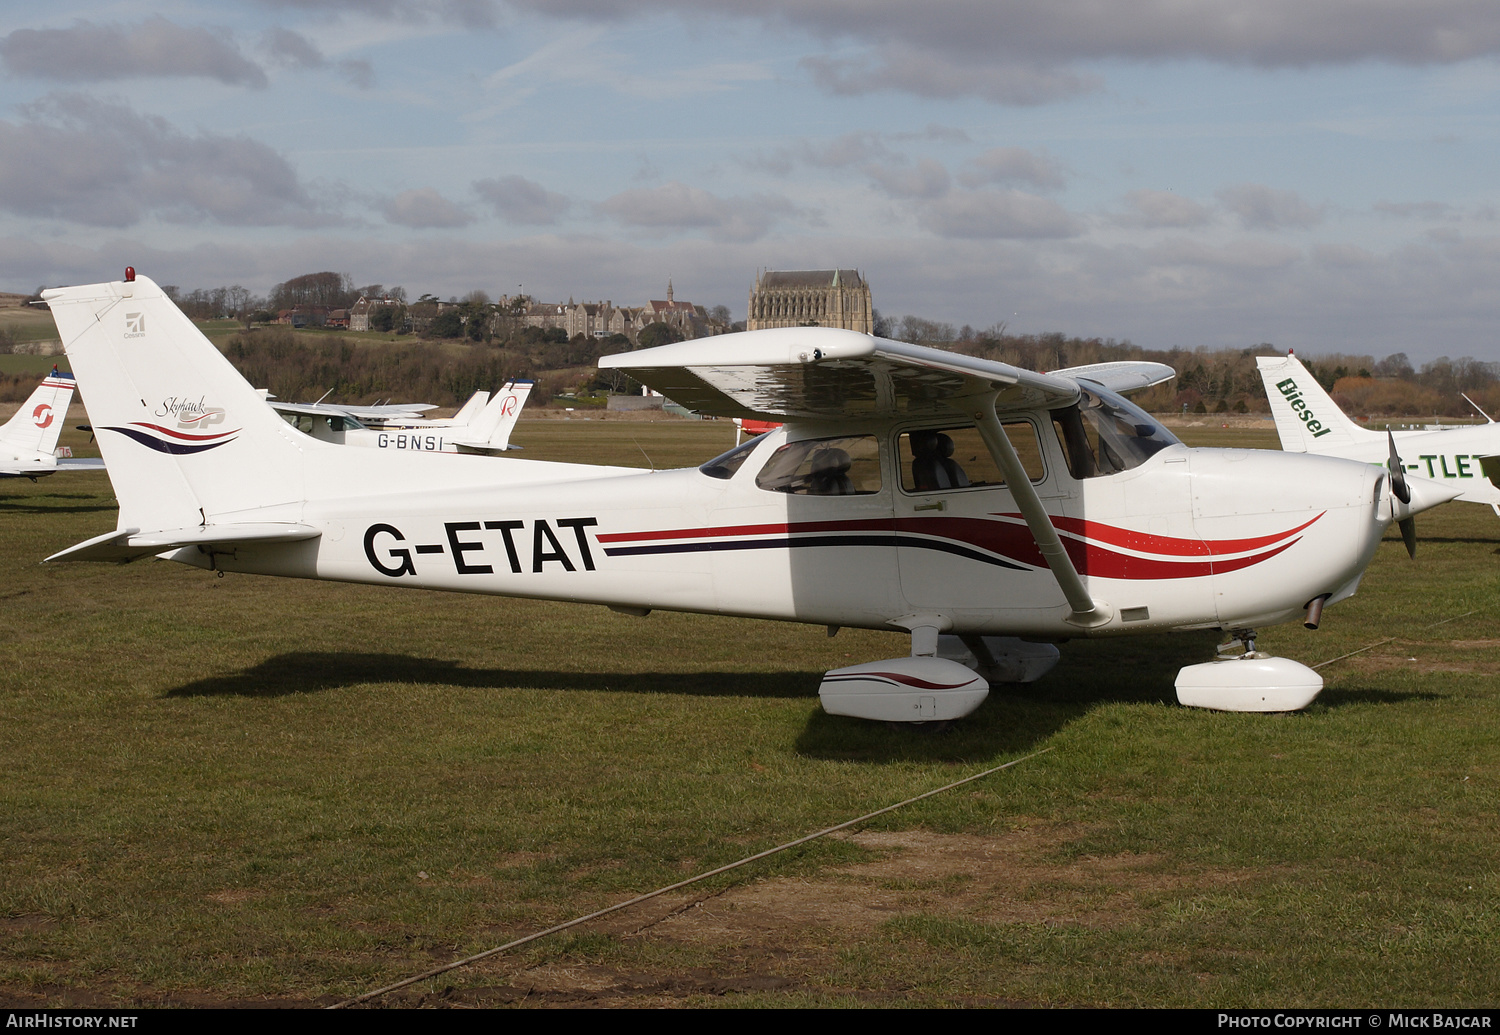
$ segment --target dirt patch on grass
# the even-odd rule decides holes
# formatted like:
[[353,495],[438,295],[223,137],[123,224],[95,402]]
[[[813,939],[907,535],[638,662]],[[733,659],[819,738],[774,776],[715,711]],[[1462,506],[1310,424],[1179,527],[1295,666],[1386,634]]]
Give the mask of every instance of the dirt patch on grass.
[[[1347,664],[1355,670],[1366,673],[1401,670],[1425,674],[1435,673],[1500,674],[1500,663],[1480,660],[1469,661],[1453,659],[1442,654],[1434,654],[1430,645],[1424,644],[1417,653],[1368,654],[1348,659]],[[1450,646],[1456,650],[1481,650],[1492,641],[1456,641]]]
[[466,975],[460,971],[446,990],[387,997],[386,1006],[500,1005],[634,1007],[685,1005],[703,997],[791,990],[826,997],[886,1002],[902,999],[901,989],[808,987],[807,975],[837,973],[839,957],[849,946],[882,942],[888,922],[906,915],[934,916],[969,922],[1076,925],[1106,928],[1133,922],[1163,893],[1196,893],[1266,876],[1262,871],[1228,871],[1186,867],[1180,861],[1146,853],[1060,858],[1060,852],[1079,832],[1067,827],[1038,825],[992,837],[940,834],[921,830],[855,833],[846,839],[878,855],[870,861],[828,868],[814,876],[755,879],[723,889],[660,899],[585,928],[630,942],[665,943],[714,959],[714,968],[652,974],[601,966],[553,962],[518,968],[515,960],[487,960]]
[[1189,871],[1156,855],[1129,853],[1056,862],[1056,849],[1070,839],[1067,830],[1033,828],[991,838],[920,831],[857,833],[847,839],[882,855],[875,861],[828,869],[815,878],[774,878],[741,885],[716,896],[682,901],[660,916],[623,933],[662,936],[706,944],[727,944],[757,933],[767,938],[783,937],[810,924],[840,938],[866,936],[895,915],[921,913],[1003,923],[1060,923],[1107,927],[1131,921],[1141,908],[1141,895],[1217,886],[1253,877],[1257,874]]

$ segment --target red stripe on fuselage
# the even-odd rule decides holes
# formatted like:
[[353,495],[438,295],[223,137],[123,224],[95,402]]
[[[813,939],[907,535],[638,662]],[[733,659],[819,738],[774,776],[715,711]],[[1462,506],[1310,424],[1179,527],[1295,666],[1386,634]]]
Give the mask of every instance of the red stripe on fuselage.
[[[1277,534],[1230,540],[1200,540],[1160,536],[1087,520],[1058,516],[1051,516],[1052,524],[1060,530],[1125,549],[1167,556],[1219,556],[1255,550],[1299,533],[1324,516],[1323,512],[1303,524]],[[994,515],[1000,517],[1024,521],[1022,514],[1011,512]]]
[[[1047,564],[1025,524],[981,518],[943,517],[902,518],[760,524],[602,534],[597,537],[602,544],[633,543],[855,531],[926,536],[972,547],[1041,569]],[[1111,550],[1083,540],[1065,537],[1062,543],[1080,574],[1123,580],[1143,580],[1199,577],[1241,569],[1273,557],[1300,540],[1294,539],[1274,549],[1244,557],[1225,560],[1224,555],[1288,538],[1318,519],[1275,535],[1234,540],[1202,542],[1151,535],[1074,519],[1053,518],[1060,527],[1065,520],[1092,529],[1108,529],[1123,548],[1145,549],[1133,544],[1143,541],[1200,547],[1190,554],[1185,550],[1156,557],[1140,557]],[[1244,544],[1239,551],[1227,549],[1234,544]]]

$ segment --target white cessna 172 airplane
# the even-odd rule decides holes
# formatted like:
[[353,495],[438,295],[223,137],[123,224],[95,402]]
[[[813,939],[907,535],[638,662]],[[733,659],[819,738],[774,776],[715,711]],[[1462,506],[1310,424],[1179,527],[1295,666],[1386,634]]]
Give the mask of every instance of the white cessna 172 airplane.
[[1304,618],[1315,625],[1323,605],[1352,595],[1388,524],[1452,497],[1454,490],[1415,478],[1398,488],[1385,470],[1340,459],[1255,450],[1186,448],[1152,418],[1108,389],[1141,388],[1171,374],[1161,364],[1105,364],[1046,374],[837,329],[789,328],[722,336],[607,357],[602,362],[701,412],[786,422],[696,469],[662,471],[505,459],[479,464],[458,457],[342,450],[290,429],[152,282],[127,269],[125,281],[49,290],[44,294],[89,401],[120,506],[118,527],[48,558],[123,562],[154,554],[208,569],[597,603],[638,615],[656,608],[909,632],[912,655],[828,672],[819,693],[827,711],[881,720],[946,721],[972,712],[989,691],[981,670],[1015,671],[1010,636],[1039,641],[1172,630],[1225,629],[1246,653],[1181,670],[1179,700],[1215,708],[1277,712],[1305,706],[1323,685],[1306,666],[1254,651],[1254,627]]
[[477,392],[453,418],[396,422],[368,427],[342,407],[325,403],[299,404],[268,400],[270,406],[294,427],[316,438],[337,444],[402,451],[494,454],[521,448],[510,446],[509,441],[533,384],[529,381],[507,382],[492,398],[485,392]]
[[102,470],[105,462],[98,458],[72,458],[70,454],[61,458],[57,456],[57,445],[75,389],[73,374],[54,373],[47,376],[6,424],[0,427],[0,478],[25,477],[32,479],[61,471]]
[[1459,490],[1458,500],[1488,504],[1500,515],[1500,425],[1486,417],[1487,424],[1431,430],[1411,430],[1380,433],[1362,427],[1345,415],[1302,363],[1289,351],[1285,357],[1257,357],[1257,363],[1271,406],[1283,451],[1308,452],[1382,464],[1388,463],[1392,450],[1398,448],[1405,461],[1405,469],[1422,477],[1439,480]]

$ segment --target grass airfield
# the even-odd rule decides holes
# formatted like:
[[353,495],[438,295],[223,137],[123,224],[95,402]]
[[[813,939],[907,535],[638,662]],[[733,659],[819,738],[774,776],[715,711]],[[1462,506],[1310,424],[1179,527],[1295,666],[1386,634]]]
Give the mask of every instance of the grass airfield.
[[[0,484],[0,1002],[8,1006],[324,1005],[616,902],[1045,747],[1048,754],[867,825],[385,998],[381,1005],[528,1006],[1489,1006],[1500,1000],[1500,793],[1500,520],[1487,508],[1455,503],[1418,517],[1419,557],[1409,562],[1393,528],[1356,597],[1330,609],[1317,633],[1292,625],[1262,631],[1261,647],[1313,665],[1374,644],[1322,670],[1329,686],[1306,713],[1270,717],[1194,712],[1172,704],[1175,669],[1211,657],[1213,634],[1066,643],[1061,665],[1035,685],[997,689],[976,715],[938,735],[826,716],[815,694],[825,669],[906,652],[904,635],[658,613],[638,620],[593,607],[211,574],[168,563],[39,566],[41,557],[115,526],[108,478],[87,474]],[[725,423],[523,420],[515,436],[529,457],[670,467],[703,461],[732,442]],[[1274,432],[1206,424],[1175,429],[1191,444],[1274,446]]]

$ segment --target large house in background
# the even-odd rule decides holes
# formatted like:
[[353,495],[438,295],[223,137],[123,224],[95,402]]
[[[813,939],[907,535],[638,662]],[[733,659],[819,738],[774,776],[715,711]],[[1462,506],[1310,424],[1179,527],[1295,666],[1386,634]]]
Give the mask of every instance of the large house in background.
[[[666,300],[652,300],[640,307],[616,307],[611,300],[592,302],[545,303],[528,300],[517,312],[517,317],[528,327],[563,330],[569,338],[579,336],[602,338],[619,333],[635,341],[643,329],[653,323],[664,323],[678,330],[688,339],[726,333],[730,328],[721,321],[710,318],[704,306],[675,300],[673,285],[669,278]],[[511,305],[511,298],[501,298],[500,306],[503,311]]]
[[870,287],[858,270],[849,269],[807,271],[763,271],[758,276],[749,298],[746,330],[783,327],[814,326],[848,329],[872,334],[874,321]]
[[[516,326],[560,330],[570,339],[579,336],[603,339],[621,333],[635,343],[641,331],[655,322],[667,324],[689,339],[727,333],[731,328],[726,320],[712,318],[704,306],[675,300],[673,284],[669,278],[665,300],[652,300],[640,307],[616,307],[611,300],[600,302],[542,303],[525,296],[502,296],[498,304],[490,309],[491,331],[502,334]],[[346,311],[340,311],[340,325],[354,331],[369,331],[372,314],[381,307],[392,306],[400,315],[407,330],[422,331],[440,311],[458,304],[426,298],[414,305],[395,298],[362,296]],[[298,321],[295,326],[322,325],[301,312],[307,306],[281,314],[280,322]],[[318,315],[318,320],[327,319],[327,313]]]

